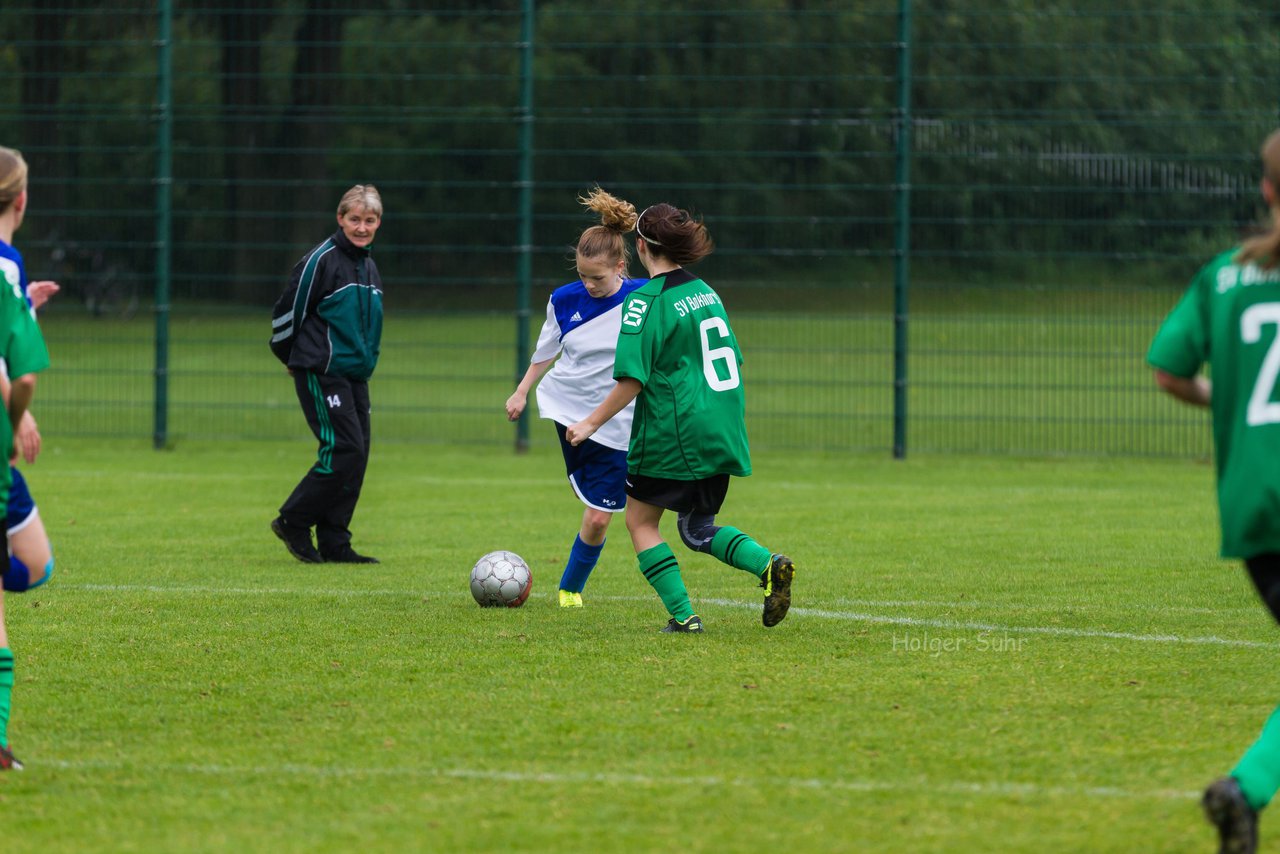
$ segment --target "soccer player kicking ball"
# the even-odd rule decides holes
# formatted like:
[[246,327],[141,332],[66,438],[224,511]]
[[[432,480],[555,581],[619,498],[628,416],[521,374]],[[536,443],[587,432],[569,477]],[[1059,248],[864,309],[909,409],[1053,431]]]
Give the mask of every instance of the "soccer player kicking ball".
[[577,422],[597,406],[614,387],[613,368],[623,301],[646,280],[629,278],[626,271],[630,257],[624,236],[634,228],[637,217],[634,205],[597,188],[578,200],[602,220],[582,231],[574,253],[579,280],[555,289],[548,302],[546,318],[528,369],[504,405],[508,419],[515,422],[525,410],[530,390],[537,384],[536,399],[540,417],[554,421],[571,487],[584,506],[580,527],[570,549],[558,590],[560,608],[582,608],[582,593],[602,551],[613,515],[626,509],[626,459],[632,421],[632,406],[625,407],[589,440],[570,446],[565,439],[566,425]]
[[658,594],[671,617],[663,632],[702,632],[702,622],[693,609],[675,556],[658,529],[664,509],[677,512],[679,537],[689,547],[756,576],[765,590],[763,624],[769,628],[784,619],[790,606],[794,564],[786,555],[773,554],[738,529],[714,524],[733,476],[747,477],[752,472],[745,426],[740,350],[718,293],[684,267],[710,255],[714,245],[703,223],[685,211],[664,203],[651,206],[637,218],[637,256],[652,278],[624,301],[614,371],[615,387],[589,416],[566,429],[566,440],[576,447],[632,401],[636,401],[628,453],[626,522],[642,573]]
[[[1271,209],[1271,230],[1213,258],[1193,279],[1189,289],[1159,329],[1147,355],[1159,387],[1178,399],[1212,410],[1223,557],[1241,558],[1265,605],[1280,622],[1280,405],[1277,401],[1277,361],[1280,357],[1280,129],[1269,136],[1262,147],[1262,194]],[[1265,723],[1260,736],[1227,776],[1211,784],[1204,793],[1203,806],[1210,821],[1218,827],[1222,854],[1251,854],[1257,850],[1257,816],[1280,788],[1280,712],[1278,708]],[[1212,364],[1212,385],[1200,372],[1206,361]]]

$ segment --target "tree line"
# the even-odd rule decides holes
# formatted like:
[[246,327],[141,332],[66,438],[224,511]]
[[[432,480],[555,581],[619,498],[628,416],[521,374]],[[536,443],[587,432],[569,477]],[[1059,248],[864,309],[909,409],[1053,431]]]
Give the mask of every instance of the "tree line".
[[[328,0],[202,0],[173,4],[173,270],[177,296],[259,303],[269,298],[287,262],[326,234],[340,190],[360,180],[379,184],[388,205],[383,267],[409,288],[428,294],[463,288],[500,291],[512,282],[521,215],[520,128],[533,122],[533,230],[537,277],[563,278],[566,247],[586,222],[572,199],[597,182],[639,203],[667,199],[705,212],[722,249],[715,263],[738,275],[795,264],[835,278],[857,264],[887,263],[894,255],[895,163],[910,127],[912,250],[918,258],[976,265],[1046,253],[1105,258],[1194,254],[1254,217],[1255,145],[1276,122],[1278,12],[1270,1],[1168,2],[1157,12],[1133,0],[1086,9],[1067,1],[911,2],[909,126],[900,101],[900,4],[740,0],[701,10],[675,0],[536,3],[533,21],[533,103],[520,101],[525,3],[448,0],[425,9],[397,0],[356,5]],[[109,0],[70,0],[54,9],[7,5],[0,18],[11,39],[0,53],[0,99],[10,141],[28,154],[38,210],[23,240],[100,245],[145,279],[154,247],[158,9]]]

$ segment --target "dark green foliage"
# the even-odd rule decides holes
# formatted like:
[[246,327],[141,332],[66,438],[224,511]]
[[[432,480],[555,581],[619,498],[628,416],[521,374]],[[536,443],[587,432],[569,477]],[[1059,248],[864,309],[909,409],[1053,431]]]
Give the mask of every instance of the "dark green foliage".
[[[275,3],[180,4],[174,8],[174,296],[264,303],[297,255],[329,230],[337,195],[353,182],[374,181],[384,190],[388,213],[378,252],[401,297],[427,308],[445,304],[459,287],[485,303],[513,304],[517,246],[522,8],[519,2],[343,6],[332,1],[279,0]],[[980,5],[937,1],[912,3],[912,249],[922,263],[950,259],[957,276],[1020,281],[1022,260],[1047,254],[1108,260],[1184,258],[1234,238],[1255,216],[1255,144],[1275,122],[1276,8],[1265,2],[1165,3],[1158,12],[1130,0],[1082,9],[1077,3],[1008,0]],[[841,285],[864,259],[892,258],[899,5],[744,1],[710,11],[669,0],[615,3],[541,2],[534,25],[534,293],[565,277],[565,250],[585,222],[573,198],[597,182],[640,204],[667,199],[705,214],[721,248],[706,269],[721,276],[781,268],[816,282]],[[13,41],[1,54],[0,113],[32,163],[37,210],[23,239],[36,256],[54,242],[95,243],[146,283],[152,271],[156,12],[101,2],[68,11],[5,6],[0,22]]]

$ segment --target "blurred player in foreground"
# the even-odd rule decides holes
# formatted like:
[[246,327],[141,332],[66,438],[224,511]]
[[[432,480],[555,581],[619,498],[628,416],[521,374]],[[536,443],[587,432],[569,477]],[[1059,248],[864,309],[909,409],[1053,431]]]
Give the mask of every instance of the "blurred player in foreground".
[[582,607],[582,591],[599,558],[612,516],[626,507],[626,461],[634,404],[629,404],[601,426],[591,439],[574,446],[564,439],[567,425],[580,421],[599,405],[614,387],[613,370],[624,299],[647,280],[627,277],[629,254],[624,235],[634,228],[637,216],[634,206],[597,188],[579,202],[600,216],[601,222],[584,230],[577,243],[575,258],[579,280],[555,289],[547,303],[547,315],[528,369],[505,405],[508,420],[516,421],[526,408],[529,391],[537,384],[536,400],[540,418],[553,420],[561,445],[569,484],[586,508],[560,580],[558,595],[560,607]]
[[646,209],[637,220],[637,256],[652,278],[624,302],[614,372],[616,386],[593,412],[565,432],[572,446],[582,443],[632,401],[636,401],[628,458],[626,521],[643,575],[658,594],[671,617],[663,632],[702,632],[702,620],[693,610],[675,555],[660,533],[659,525],[664,509],[677,512],[679,537],[689,547],[758,577],[766,592],[762,621],[767,628],[780,622],[789,610],[794,565],[788,556],[771,553],[738,529],[714,524],[733,476],[745,477],[751,473],[741,372],[742,356],[719,294],[683,265],[694,263],[713,252],[713,243],[703,223],[684,210],[662,202]]
[[[24,477],[16,466],[11,465],[11,485],[7,508],[9,563],[3,574],[3,589],[12,592],[23,592],[38,587],[51,577],[54,566],[53,554],[44,525]],[[0,283],[19,290],[33,310],[39,309],[61,288],[53,281],[29,281],[22,256],[12,244],[13,235],[26,211],[25,197],[20,205],[14,204],[6,212],[11,217],[0,223]],[[28,464],[33,463],[40,452],[41,439],[35,419],[28,410],[15,432],[16,457],[20,455]],[[20,173],[25,186],[27,167],[20,154],[10,149],[0,149],[0,187]],[[8,372],[0,364],[0,400],[7,401],[9,397]]]
[[[33,312],[22,292],[19,282],[10,280],[10,270],[6,269],[4,282],[0,284],[0,353],[10,378],[8,395],[5,400],[8,417],[0,417],[0,446],[12,457],[15,431],[23,425],[36,383],[35,373],[49,366],[49,356]],[[20,153],[12,149],[0,148],[0,240],[11,248],[14,232],[21,226],[27,207],[27,166]],[[0,593],[0,770],[20,770],[23,766],[10,749],[7,732],[14,684],[14,657],[9,646],[3,611],[3,593]],[[0,466],[0,496],[8,503],[12,477],[10,465]],[[5,577],[5,589],[10,585],[11,566]]]
[[[1280,372],[1280,131],[1275,131],[1263,143],[1261,192],[1271,211],[1271,230],[1215,257],[1197,273],[1185,295],[1161,325],[1147,356],[1160,389],[1189,404],[1211,408],[1215,449],[1222,557],[1241,558],[1265,605],[1280,622],[1280,403],[1277,399],[1277,378]],[[1202,801],[1207,817],[1219,830],[1222,854],[1250,854],[1256,850],[1258,815],[1280,788],[1280,708],[1266,722],[1258,739],[1228,775],[1207,787]],[[1212,365],[1212,383],[1199,373],[1206,362]]]

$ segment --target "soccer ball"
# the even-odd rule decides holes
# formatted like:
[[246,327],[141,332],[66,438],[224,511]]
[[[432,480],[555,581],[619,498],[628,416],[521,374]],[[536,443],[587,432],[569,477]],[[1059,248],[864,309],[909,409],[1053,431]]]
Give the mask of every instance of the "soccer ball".
[[470,590],[476,601],[483,607],[519,607],[527,600],[532,584],[531,569],[521,557],[510,551],[500,550],[486,554],[477,561],[470,572]]

